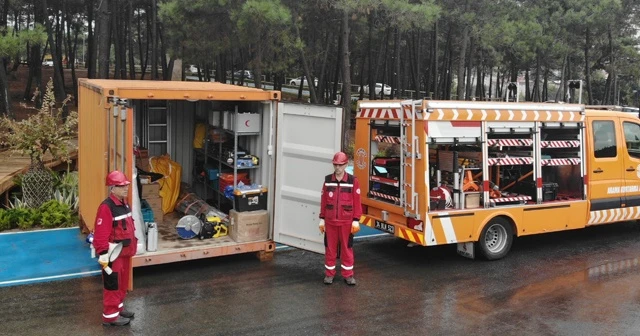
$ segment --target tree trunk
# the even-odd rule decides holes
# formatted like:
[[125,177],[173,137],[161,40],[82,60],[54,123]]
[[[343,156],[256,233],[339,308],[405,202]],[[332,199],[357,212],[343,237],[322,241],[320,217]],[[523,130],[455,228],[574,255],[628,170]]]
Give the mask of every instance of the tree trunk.
[[530,76],[529,65],[527,64],[525,71],[525,98],[524,96],[525,101],[531,101],[530,90],[530,84],[529,86]]
[[465,25],[463,29],[461,41],[459,61],[458,65],[457,74],[457,85],[456,100],[464,100],[465,87],[464,82],[465,66],[467,46],[469,43],[469,25]]
[[473,63],[475,47],[475,39],[470,38],[469,47],[469,54],[467,58],[466,64],[466,68],[465,73],[467,74],[466,78],[465,91],[465,100],[470,100],[472,99],[471,95],[472,91],[472,70],[474,65]]
[[333,101],[337,100],[338,87],[338,83],[340,78],[340,69],[342,68],[341,64],[342,56],[343,44],[342,40],[344,37],[343,30],[345,25],[340,25],[340,33],[337,46],[338,52],[334,55],[336,55],[336,60],[333,77],[333,86],[331,94],[331,100]]
[[545,66],[542,88],[542,94],[541,101],[544,102],[548,101],[548,84],[549,70],[547,66]]
[[[310,95],[311,103],[318,104],[318,100],[316,94],[316,89],[314,84],[315,82],[313,75],[310,70],[304,51],[304,47],[301,46],[299,50],[300,54],[300,57],[304,71],[305,76],[301,82],[301,87],[304,82],[304,78],[307,78],[308,87]],[[302,41],[300,34],[299,27],[295,22],[295,18],[297,18],[297,12],[292,15],[294,21],[293,22],[295,33],[298,40]]]
[[426,93],[429,94],[429,90],[431,90],[430,98],[439,99],[436,97],[439,97],[437,93],[438,91],[437,85],[438,83],[438,44],[438,23],[437,19],[434,23],[434,27],[432,37],[431,60],[431,65],[430,69],[431,73],[431,83],[429,88]]
[[136,79],[136,75],[134,55],[134,50],[135,52],[134,45],[133,32],[134,22],[134,11],[132,2],[129,2],[128,11],[128,24],[127,37],[128,35],[127,42],[128,47],[129,67],[129,78],[133,80]]
[[[569,56],[565,55],[565,57],[563,59],[561,74],[561,82],[556,93],[555,99],[555,102],[559,102],[560,100],[560,94],[562,93],[565,81],[565,72],[567,57]],[[562,100],[564,101],[564,96]]]
[[94,37],[95,35],[95,30],[92,26],[94,19],[94,0],[86,0],[87,14],[88,28],[87,45],[82,47],[84,48],[86,47],[85,67],[87,67],[87,78],[95,78],[96,72],[95,73],[96,57],[96,45]]
[[152,41],[151,60],[151,74],[152,80],[158,80],[158,70],[157,72],[158,64],[158,44],[157,31],[158,33],[157,26],[157,0],[151,0],[151,29],[152,31],[150,36]]
[[110,0],[100,0],[98,10],[97,31],[97,54],[96,52],[98,66],[97,73],[97,78],[104,79],[109,78],[110,41]]
[[[395,97],[399,97],[400,84],[401,70],[401,58],[400,60],[401,52],[400,54],[401,48],[400,44],[401,42],[401,32],[397,27],[395,30],[394,57],[394,65],[393,63],[394,70],[393,75],[390,81],[392,84],[390,99],[394,99]],[[384,93],[384,85],[382,90]]]
[[[54,60],[53,64],[54,70],[54,76],[53,80],[54,86],[54,93],[56,101],[59,102],[63,101],[66,97],[64,85],[64,81],[62,77],[62,71],[61,67],[62,65],[60,61],[61,57],[60,51],[56,42],[53,37],[54,31],[50,21],[46,20],[45,23],[46,31],[47,29],[48,40],[51,47],[51,53]],[[44,16],[46,16],[46,12],[47,4],[46,0],[42,0],[44,8],[41,10],[45,11]],[[67,110],[63,114],[63,118],[66,118]],[[43,94],[45,93],[41,92]]]
[[587,105],[591,105],[592,100],[591,87],[590,66],[589,49],[591,45],[590,31],[590,27],[587,25],[585,33],[585,45],[584,49],[585,65],[585,75],[586,93],[587,99],[586,101]]
[[15,117],[11,109],[11,101],[8,82],[7,76],[4,63],[0,58],[0,101],[1,99],[0,106],[0,116],[6,116],[12,119]]
[[349,54],[349,42],[350,26],[349,28],[350,13],[346,10],[344,10],[342,21],[342,76],[343,82],[342,95],[343,117],[343,131],[342,147],[344,151],[349,143],[349,136],[351,128],[351,80],[350,76],[351,72]]
[[540,60],[541,56],[539,51],[537,51],[536,54],[536,70],[534,80],[534,84],[533,99],[531,99],[535,102],[539,102],[541,101],[540,90],[540,79],[541,65]]

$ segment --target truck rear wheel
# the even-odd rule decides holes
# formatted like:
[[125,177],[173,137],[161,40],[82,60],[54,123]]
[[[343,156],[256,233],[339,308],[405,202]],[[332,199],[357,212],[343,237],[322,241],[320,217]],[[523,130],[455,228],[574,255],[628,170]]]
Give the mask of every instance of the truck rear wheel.
[[505,218],[493,218],[483,229],[479,241],[476,243],[482,256],[488,260],[495,260],[500,259],[506,256],[510,249],[513,241],[513,230],[511,225]]

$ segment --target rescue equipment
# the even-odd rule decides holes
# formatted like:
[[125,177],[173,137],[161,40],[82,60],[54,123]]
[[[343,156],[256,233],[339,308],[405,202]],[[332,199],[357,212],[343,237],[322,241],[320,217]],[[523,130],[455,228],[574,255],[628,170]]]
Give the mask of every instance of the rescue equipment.
[[228,234],[228,230],[226,226],[221,223],[220,217],[216,216],[208,216],[202,213],[201,217],[202,224],[202,229],[199,236],[200,239],[217,238],[222,236],[226,236]]
[[191,239],[199,235],[201,231],[202,227],[202,222],[196,216],[192,215],[186,215],[179,220],[176,226],[177,232],[180,238],[185,239]]
[[[123,243],[109,243],[109,248],[107,253],[109,262],[112,263],[119,256],[121,252],[123,247]],[[104,271],[109,275],[111,275],[112,274],[112,270],[108,265],[104,267]]]

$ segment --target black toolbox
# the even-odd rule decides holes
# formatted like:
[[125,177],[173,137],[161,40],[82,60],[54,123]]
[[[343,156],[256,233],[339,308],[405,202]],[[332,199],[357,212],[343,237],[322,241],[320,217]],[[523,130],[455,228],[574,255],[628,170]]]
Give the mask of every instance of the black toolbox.
[[[512,190],[513,192],[529,196],[534,200],[537,200],[536,185],[535,181],[524,181],[516,184]],[[554,182],[544,182],[542,186],[542,192],[543,202],[556,200],[558,192],[558,184]]]

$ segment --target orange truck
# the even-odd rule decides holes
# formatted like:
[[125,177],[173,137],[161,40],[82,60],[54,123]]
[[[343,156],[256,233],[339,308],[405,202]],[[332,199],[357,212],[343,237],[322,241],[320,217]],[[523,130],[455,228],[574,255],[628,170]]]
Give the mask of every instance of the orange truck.
[[364,211],[361,223],[422,246],[457,244],[458,253],[469,258],[480,256],[490,260],[500,259],[508,253],[516,237],[640,219],[640,119],[629,113],[585,109],[585,105],[537,103],[517,103],[434,101],[419,101],[361,101],[357,113],[354,152],[354,174],[361,180]]

